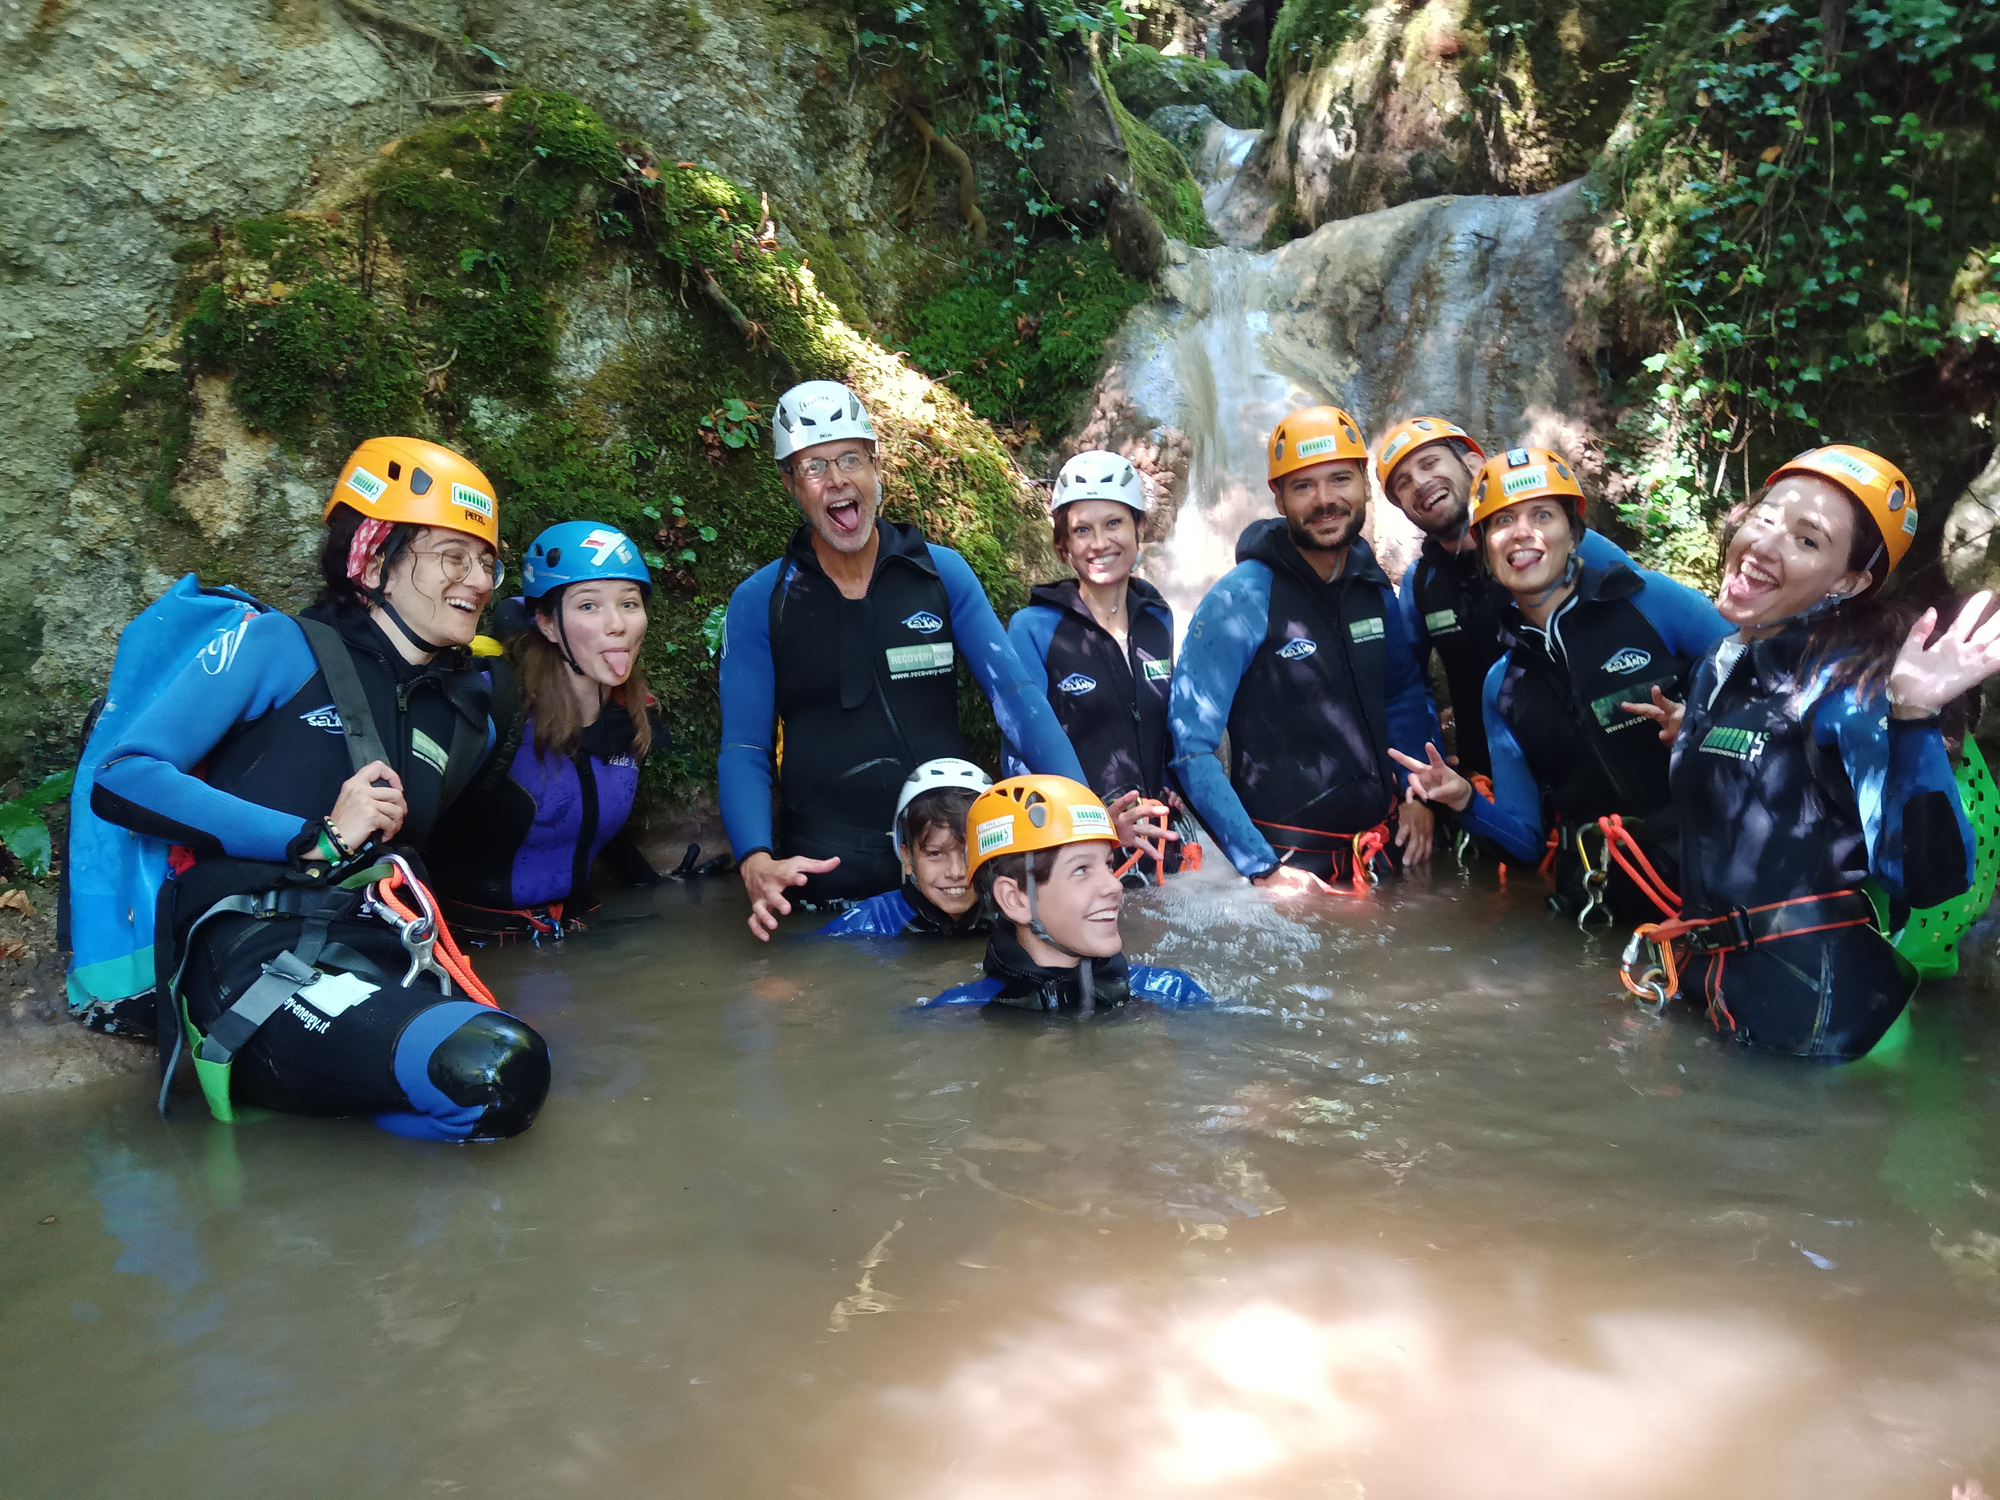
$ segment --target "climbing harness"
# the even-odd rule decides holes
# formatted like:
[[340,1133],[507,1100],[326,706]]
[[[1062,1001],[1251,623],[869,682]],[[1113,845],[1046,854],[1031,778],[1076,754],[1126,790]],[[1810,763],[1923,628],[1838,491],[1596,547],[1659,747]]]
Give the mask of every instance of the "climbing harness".
[[[1376,865],[1387,847],[1389,830],[1386,820],[1369,829],[1351,834],[1302,828],[1253,818],[1254,825],[1268,835],[1273,830],[1282,833],[1303,833],[1334,843],[1336,847],[1329,850],[1308,850],[1302,846],[1273,842],[1274,849],[1281,851],[1280,864],[1285,864],[1296,854],[1322,852],[1338,856],[1338,841],[1345,841],[1350,864],[1350,873],[1345,883],[1349,893],[1363,895],[1381,883]],[[1342,888],[1336,857],[1328,884],[1337,892]]]
[[[444,995],[451,996],[454,981],[475,1002],[497,1009],[497,1000],[477,976],[440,915],[435,899],[401,854],[391,854],[384,860],[389,872],[370,886],[360,914],[379,916],[398,931],[399,937],[412,962],[401,983],[406,989],[422,971],[437,975]],[[400,890],[414,897],[418,908],[414,911],[399,895]]]

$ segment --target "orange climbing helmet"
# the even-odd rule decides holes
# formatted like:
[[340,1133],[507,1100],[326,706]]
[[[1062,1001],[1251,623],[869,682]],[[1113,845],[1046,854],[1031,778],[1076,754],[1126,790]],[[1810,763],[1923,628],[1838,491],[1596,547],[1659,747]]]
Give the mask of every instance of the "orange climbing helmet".
[[1418,450],[1435,442],[1453,439],[1465,444],[1480,461],[1486,458],[1484,450],[1463,428],[1446,419],[1434,417],[1417,417],[1398,422],[1384,437],[1376,450],[1375,467],[1377,479],[1386,495],[1392,475],[1399,464]]
[[1577,517],[1581,521],[1586,503],[1582,489],[1567,461],[1545,448],[1512,448],[1485,461],[1473,483],[1470,525],[1477,526],[1500,511],[1532,499],[1547,497],[1574,501]]
[[1902,470],[1868,449],[1842,443],[1809,449],[1777,468],[1766,480],[1767,488],[1789,473],[1810,473],[1828,480],[1856,500],[1877,527],[1891,573],[1907,553],[1919,523],[1913,488]]
[[370,519],[442,528],[472,535],[498,550],[497,506],[491,482],[473,463],[448,449],[416,437],[371,437],[348,457],[322,516],[330,520],[337,505],[346,504]]
[[1117,844],[1116,830],[1100,798],[1086,786],[1068,778],[1052,775],[1024,775],[1003,780],[982,793],[973,803],[967,818],[968,879],[988,860],[1003,855],[1035,852],[1077,842],[1098,841]]
[[1267,480],[1273,484],[1287,473],[1324,462],[1347,459],[1358,460],[1365,466],[1368,459],[1367,446],[1357,422],[1344,410],[1330,406],[1317,406],[1293,412],[1278,423],[1269,440]]

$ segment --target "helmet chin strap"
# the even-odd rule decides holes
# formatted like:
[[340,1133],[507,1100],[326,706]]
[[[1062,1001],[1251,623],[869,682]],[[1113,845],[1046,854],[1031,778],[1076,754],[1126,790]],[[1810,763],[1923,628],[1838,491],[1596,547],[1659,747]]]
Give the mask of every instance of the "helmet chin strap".
[[1080,1011],[1086,1015],[1094,1013],[1094,987],[1091,957],[1077,952],[1053,938],[1039,918],[1036,891],[1036,883],[1031,858],[1026,875],[1026,890],[1030,916],[1029,929],[1041,940],[1059,952],[1079,960]]
[[1569,556],[1563,573],[1560,577],[1536,592],[1531,596],[1522,596],[1522,602],[1529,608],[1539,608],[1561,589],[1573,585],[1580,573],[1581,566],[1579,558],[1574,549]]
[[412,628],[386,597],[386,592],[379,587],[373,591],[373,602],[386,613],[402,634],[419,648],[434,654],[453,649],[449,646],[430,641]]
[[555,615],[558,628],[559,648],[567,665],[574,675],[581,677],[586,675],[573,656],[567,637],[563,595],[559,592],[555,604]]
[[[1825,615],[1865,591],[1865,587],[1852,595],[1829,592],[1803,610],[1764,625],[1753,627],[1759,631],[1776,631],[1797,623],[1806,623]],[[1861,571],[1872,575],[1873,566],[1883,555],[1884,549],[1880,544]]]

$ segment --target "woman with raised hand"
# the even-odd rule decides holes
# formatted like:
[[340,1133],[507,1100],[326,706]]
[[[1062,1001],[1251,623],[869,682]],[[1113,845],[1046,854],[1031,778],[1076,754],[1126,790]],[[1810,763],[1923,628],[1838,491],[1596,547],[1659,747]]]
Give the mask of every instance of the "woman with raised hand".
[[493,669],[497,744],[480,775],[440,828],[430,857],[455,930],[479,943],[561,938],[588,908],[591,871],[600,855],[626,885],[655,885],[661,878],[640,852],[626,827],[646,754],[668,743],[640,661],[653,580],[637,545],[617,529],[584,519],[548,527],[528,546],[523,565],[523,598],[533,615],[512,642],[510,658]]
[[1714,608],[1695,591],[1660,574],[1618,561],[1602,568],[1582,563],[1576,549],[1584,531],[1584,495],[1570,466],[1548,449],[1517,448],[1489,459],[1474,482],[1471,524],[1483,564],[1510,594],[1500,614],[1505,652],[1487,674],[1482,708],[1492,766],[1492,798],[1481,797],[1431,749],[1429,766],[1392,750],[1412,776],[1412,793],[1459,809],[1465,828],[1495,840],[1525,864],[1541,860],[1548,831],[1556,830],[1557,909],[1586,916],[1599,903],[1630,924],[1660,914],[1609,851],[1599,819],[1629,819],[1644,865],[1670,872],[1675,847],[1668,750],[1652,730],[1647,709],[1654,695],[1679,696],[1693,665],[1728,628]]
[[[1173,665],[1172,611],[1157,589],[1134,574],[1147,505],[1146,480],[1126,458],[1092,449],[1066,461],[1053,487],[1052,514],[1055,552],[1073,569],[1074,577],[1033,587],[1030,604],[1011,617],[1008,636],[1025,669],[1040,676],[1049,702],[1082,765],[1088,785],[1105,801],[1123,834],[1129,823],[1138,842],[1162,846],[1165,870],[1178,869],[1177,835],[1145,822],[1131,823],[1132,811],[1144,803],[1179,804],[1166,772],[1172,741],[1168,712]],[[1010,772],[1025,773],[1026,765],[1010,755]]]

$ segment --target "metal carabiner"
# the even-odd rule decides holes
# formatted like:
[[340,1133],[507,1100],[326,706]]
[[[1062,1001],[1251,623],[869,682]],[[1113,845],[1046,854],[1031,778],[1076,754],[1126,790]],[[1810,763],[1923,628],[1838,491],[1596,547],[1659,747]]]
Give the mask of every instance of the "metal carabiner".
[[1586,823],[1576,834],[1576,847],[1584,872],[1585,903],[1576,921],[1580,931],[1586,930],[1589,919],[1594,911],[1602,910],[1607,925],[1616,925],[1616,918],[1605,899],[1605,892],[1608,885],[1608,856],[1599,866],[1593,866],[1588,854],[1585,837],[1592,828],[1597,828],[1608,852],[1608,838],[1596,823]]
[[[1621,977],[1639,1009],[1652,1016],[1659,1016],[1672,997],[1667,986],[1667,974],[1660,957],[1660,944],[1643,933],[1635,931],[1624,950],[1620,962]],[[1644,961],[1644,965],[1634,977],[1634,969]]]
[[1468,852],[1472,846],[1472,835],[1467,830],[1460,826],[1454,844],[1454,853],[1461,871],[1469,870]]

